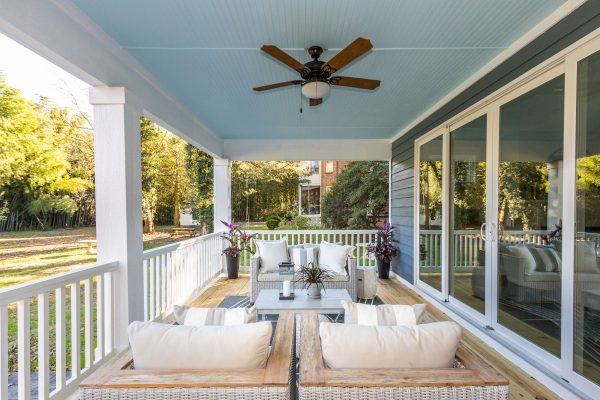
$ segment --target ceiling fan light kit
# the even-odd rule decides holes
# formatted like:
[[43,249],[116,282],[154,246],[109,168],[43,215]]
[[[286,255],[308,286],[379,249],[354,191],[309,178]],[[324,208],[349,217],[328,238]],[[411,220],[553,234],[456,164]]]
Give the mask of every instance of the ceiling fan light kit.
[[301,93],[309,99],[309,106],[315,106],[321,104],[324,98],[330,91],[332,86],[342,86],[370,90],[376,89],[380,84],[379,80],[339,76],[331,76],[336,72],[367,52],[373,47],[370,41],[359,37],[339,52],[327,62],[320,61],[319,58],[324,50],[319,46],[312,46],[307,50],[313,60],[303,64],[274,45],[263,45],[261,50],[298,72],[302,79],[278,83],[254,88],[255,91],[264,91],[277,88],[296,85],[301,85]]

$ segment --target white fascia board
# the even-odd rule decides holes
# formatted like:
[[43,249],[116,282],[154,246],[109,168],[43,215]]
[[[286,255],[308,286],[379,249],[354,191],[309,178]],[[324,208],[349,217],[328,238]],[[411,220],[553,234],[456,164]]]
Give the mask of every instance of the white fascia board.
[[542,34],[588,0],[567,0],[564,4],[557,9],[495,57],[488,63],[472,75],[453,90],[416,118],[407,125],[399,130],[391,139],[392,143],[401,137],[412,129],[425,119],[486,75]]
[[231,160],[240,160],[244,161],[253,160],[346,160],[364,161],[373,160],[389,161],[391,157],[392,146],[388,139],[320,139],[316,140],[308,139],[293,140],[251,139],[225,139],[224,144],[225,157]]
[[92,86],[124,87],[138,99],[142,108],[142,114],[199,148],[216,157],[223,157],[223,140],[214,133],[192,112],[156,80],[154,76],[125,51],[81,10],[69,0],[0,0],[0,32],[23,45]]

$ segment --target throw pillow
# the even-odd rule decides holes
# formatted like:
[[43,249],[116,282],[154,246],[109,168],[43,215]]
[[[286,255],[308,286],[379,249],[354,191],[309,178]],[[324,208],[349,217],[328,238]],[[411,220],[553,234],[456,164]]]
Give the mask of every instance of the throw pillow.
[[427,369],[448,368],[452,367],[461,336],[461,327],[454,322],[446,321],[410,326],[368,326],[320,322],[319,327],[323,357],[327,366],[331,368],[354,368],[369,369],[376,368],[399,369]]
[[341,275],[347,275],[347,272],[345,268],[348,257],[353,250],[353,246],[341,245],[331,243],[323,241],[320,245],[319,250],[319,266],[336,274]]
[[533,256],[527,247],[522,245],[517,245],[513,246],[508,246],[508,249],[512,255],[516,257],[521,261],[526,272],[530,273],[536,271],[536,264],[535,260]]
[[149,322],[134,322],[128,327],[129,340],[133,356],[134,365],[135,369],[174,369],[178,370],[191,369],[221,369],[265,368],[269,352],[269,345],[272,332],[272,326],[270,322],[265,321],[256,323],[234,326],[205,326],[197,327],[173,325]]
[[255,240],[255,241],[260,259],[260,268],[259,273],[279,272],[279,263],[284,262],[288,262],[290,261],[287,243],[285,240],[275,240],[271,241],[265,240]]
[[371,305],[342,301],[342,305],[345,311],[344,320],[345,324],[352,324],[376,326],[393,326],[398,325],[409,326],[413,326],[421,323],[426,308],[426,304],[404,305]]
[[234,308],[230,309],[220,308],[200,308],[175,305],[173,311],[177,323],[180,325],[193,326],[218,325],[224,326],[239,325],[257,322],[257,313],[255,307],[245,308]]

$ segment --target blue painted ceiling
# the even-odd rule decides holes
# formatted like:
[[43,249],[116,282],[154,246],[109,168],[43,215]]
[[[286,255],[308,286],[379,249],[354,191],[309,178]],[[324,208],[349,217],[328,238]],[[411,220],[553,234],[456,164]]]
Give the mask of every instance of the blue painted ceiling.
[[[562,4],[565,0],[313,0],[306,1],[291,0],[74,0],[77,5],[119,44],[151,72],[218,135],[224,138],[389,138],[437,102]],[[359,36],[370,39],[374,46],[372,51],[340,71],[340,75],[379,79],[382,86],[373,92],[335,86],[321,106],[309,108],[306,99],[302,99],[303,113],[299,113],[301,99],[299,87],[289,87],[261,93],[254,93],[251,87],[298,79],[297,73],[260,52],[262,44],[275,44],[304,63],[311,59],[303,49],[315,44],[330,49],[340,49]],[[330,51],[321,56],[324,61],[336,52]]]

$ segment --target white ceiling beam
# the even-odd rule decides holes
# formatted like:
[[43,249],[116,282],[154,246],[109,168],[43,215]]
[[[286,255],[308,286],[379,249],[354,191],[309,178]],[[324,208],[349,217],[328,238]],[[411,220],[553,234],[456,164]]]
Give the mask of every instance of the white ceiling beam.
[[216,157],[223,157],[223,140],[213,132],[154,78],[146,69],[125,51],[102,30],[82,11],[69,0],[0,0],[0,31],[70,73],[93,86],[122,86],[138,98],[143,108],[143,115],[151,119],[195,146]]
[[292,140],[248,139],[226,139],[224,144],[225,150],[225,157],[231,160],[245,161],[274,160],[348,160],[361,161],[370,160],[374,161],[378,160],[389,161],[391,157],[392,144],[386,139],[330,139],[314,140],[310,139]]

